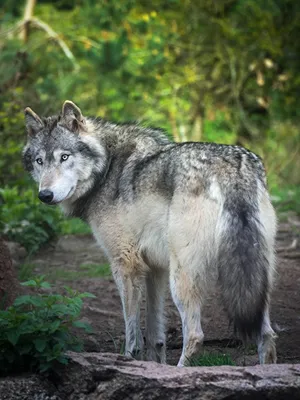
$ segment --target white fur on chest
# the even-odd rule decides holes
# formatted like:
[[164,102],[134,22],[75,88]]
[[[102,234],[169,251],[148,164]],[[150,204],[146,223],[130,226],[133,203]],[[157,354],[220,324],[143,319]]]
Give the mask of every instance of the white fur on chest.
[[117,207],[109,213],[99,219],[95,215],[89,222],[98,243],[111,261],[120,253],[130,245],[134,245],[150,268],[168,268],[169,262],[168,237],[168,206],[167,202],[157,196],[150,196],[132,204],[123,204]]

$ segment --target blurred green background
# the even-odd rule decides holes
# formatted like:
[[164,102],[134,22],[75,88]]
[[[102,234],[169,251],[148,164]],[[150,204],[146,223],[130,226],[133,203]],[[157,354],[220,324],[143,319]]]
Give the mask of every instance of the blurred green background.
[[10,239],[21,242],[31,253],[57,234],[86,232],[87,228],[76,220],[66,221],[57,209],[42,206],[36,198],[37,189],[22,168],[21,151],[25,141],[23,110],[28,105],[42,116],[59,112],[65,99],[75,100],[85,115],[95,115],[118,121],[136,120],[148,125],[163,127],[176,141],[190,140],[240,144],[249,148],[263,157],[267,169],[269,184],[275,205],[282,211],[292,209],[300,214],[300,161],[299,108],[300,82],[300,2],[293,0],[203,0],[199,1],[187,0],[152,1],[132,0],[2,0],[0,12],[0,171],[1,217],[0,232]]

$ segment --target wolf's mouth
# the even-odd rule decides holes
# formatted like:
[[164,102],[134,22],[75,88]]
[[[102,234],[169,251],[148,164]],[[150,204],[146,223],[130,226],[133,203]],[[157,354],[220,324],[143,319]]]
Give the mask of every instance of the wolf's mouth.
[[67,195],[64,199],[58,201],[52,200],[54,201],[50,201],[52,202],[47,204],[49,205],[57,205],[61,203],[69,198],[70,194],[74,189],[74,186],[72,186]]

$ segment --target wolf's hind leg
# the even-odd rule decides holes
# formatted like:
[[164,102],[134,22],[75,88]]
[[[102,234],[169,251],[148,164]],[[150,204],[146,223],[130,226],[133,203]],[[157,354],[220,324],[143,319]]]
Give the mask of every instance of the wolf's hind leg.
[[269,312],[268,308],[266,308],[263,321],[261,335],[257,341],[259,360],[260,364],[276,363],[277,360],[275,340],[277,335],[272,328],[270,322]]
[[168,272],[161,269],[150,270],[146,278],[146,298],[147,304],[146,327],[147,360],[155,361],[162,363],[166,363],[166,342],[164,324],[164,302],[166,287],[168,280]]
[[170,283],[172,296],[175,303],[180,314],[182,322],[183,342],[183,350],[179,361],[178,366],[183,367],[181,366],[189,365],[195,356],[199,355],[202,347],[204,336],[201,325],[201,300],[199,290],[189,271],[185,271],[180,267],[175,258],[171,257],[170,276]]
[[133,357],[137,359],[143,359],[143,350],[144,346],[143,337],[140,327],[140,306],[144,282],[144,275],[135,271],[131,273],[126,270],[123,265],[117,264],[111,266],[115,281],[118,287],[122,303],[125,323],[126,340],[125,349],[125,355]]
[[[270,288],[272,288],[275,272],[275,253],[274,249],[275,245],[276,223],[276,217],[275,212],[266,193],[265,192],[260,205],[260,218],[262,225],[264,228],[264,233],[268,251],[267,253],[268,265],[268,276]],[[265,308],[261,332],[260,336],[257,341],[259,360],[260,364],[271,363],[276,363],[277,359],[276,354],[276,349],[275,340],[277,336],[271,326],[269,311],[268,305]],[[268,304],[270,300],[270,294],[268,294]]]

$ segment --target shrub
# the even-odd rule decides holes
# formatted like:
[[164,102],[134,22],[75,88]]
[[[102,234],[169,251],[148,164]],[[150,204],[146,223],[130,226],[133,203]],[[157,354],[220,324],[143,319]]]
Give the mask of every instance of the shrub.
[[69,288],[65,288],[66,295],[44,293],[46,292],[41,290],[51,288],[50,284],[41,277],[23,283],[23,285],[38,289],[40,293],[29,295],[24,295],[17,298],[12,306],[5,310],[0,310],[0,374],[25,371],[45,371],[53,369],[56,363],[67,364],[68,359],[65,353],[68,350],[81,351],[83,347],[82,341],[72,333],[72,327],[82,328],[90,332],[89,325],[79,320],[81,309],[83,303],[82,299],[86,297],[95,297],[90,293],[79,293]]
[[13,91],[11,100],[0,104],[0,145],[0,186],[2,187],[6,185],[24,185],[26,180],[28,180],[28,175],[22,165],[22,160],[21,153],[26,139],[23,107],[12,99],[17,98],[21,99],[22,93],[22,88],[17,88]]
[[41,204],[33,190],[28,189],[21,192],[16,186],[11,188],[0,189],[0,195],[2,198],[0,231],[7,236],[9,240],[15,241],[24,246],[29,253],[37,251],[40,246],[56,236],[59,231],[59,223],[62,218],[58,208],[46,206]]

